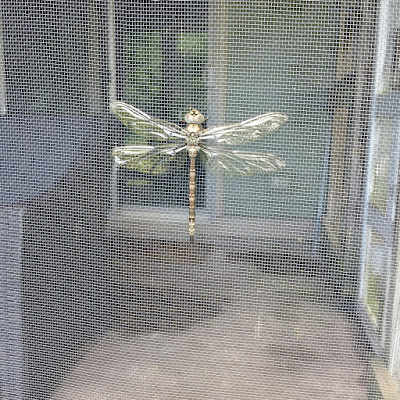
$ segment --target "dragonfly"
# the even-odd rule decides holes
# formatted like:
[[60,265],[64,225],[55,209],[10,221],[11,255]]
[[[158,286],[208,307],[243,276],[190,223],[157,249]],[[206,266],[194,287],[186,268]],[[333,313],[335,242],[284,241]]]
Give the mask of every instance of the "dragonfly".
[[206,118],[201,112],[191,108],[184,118],[187,127],[183,128],[173,123],[164,121],[150,116],[141,110],[121,101],[115,101],[110,104],[111,110],[121,122],[133,132],[135,143],[114,148],[112,152],[114,162],[119,166],[150,174],[160,174],[165,172],[170,168],[181,164],[189,158],[190,162],[189,171],[189,234],[191,243],[193,243],[195,232],[196,176],[196,158],[201,158],[206,166],[214,173],[230,176],[243,176],[273,172],[279,170],[285,166],[285,161],[275,155],[262,152],[250,152],[230,147],[241,145],[254,141],[278,129],[288,118],[285,114],[274,112],[259,115],[241,122],[223,126],[203,128]]

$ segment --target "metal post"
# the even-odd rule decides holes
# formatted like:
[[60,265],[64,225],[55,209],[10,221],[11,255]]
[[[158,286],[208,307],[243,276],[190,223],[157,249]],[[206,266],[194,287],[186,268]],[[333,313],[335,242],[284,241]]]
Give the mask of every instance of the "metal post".
[[0,372],[1,398],[5,400],[23,400],[25,391],[24,384],[24,362],[21,305],[21,259],[23,224],[22,220],[23,210],[21,207],[6,207],[0,210],[0,252],[1,256],[0,275],[0,366]]

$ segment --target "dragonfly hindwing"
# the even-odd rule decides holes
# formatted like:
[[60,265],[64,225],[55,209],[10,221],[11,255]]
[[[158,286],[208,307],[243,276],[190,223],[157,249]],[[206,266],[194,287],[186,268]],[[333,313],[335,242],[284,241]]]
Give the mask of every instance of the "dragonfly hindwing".
[[206,166],[211,169],[214,173],[231,176],[242,176],[267,173],[279,170],[285,166],[285,162],[280,158],[274,155],[265,153],[257,153],[234,150],[223,149],[223,151],[218,151],[217,148],[209,146],[209,147],[202,148],[204,156],[206,154]]
[[176,167],[181,164],[186,160],[185,153],[186,146],[169,144],[152,146],[146,145],[137,145],[117,147],[113,149],[113,156],[116,164],[126,168],[135,170],[139,172],[145,173],[160,174],[164,173],[172,167]]

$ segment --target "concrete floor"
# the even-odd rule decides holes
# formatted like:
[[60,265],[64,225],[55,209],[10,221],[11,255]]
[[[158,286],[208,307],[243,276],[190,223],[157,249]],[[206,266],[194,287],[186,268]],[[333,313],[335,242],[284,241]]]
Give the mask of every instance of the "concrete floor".
[[[214,400],[252,400],[309,399],[362,400],[367,399],[368,375],[357,328],[344,313],[330,307],[322,294],[323,288],[311,277],[266,273],[243,261],[231,260],[220,254],[218,270],[210,270],[209,258],[200,257],[190,266],[175,256],[169,261],[164,257],[161,265],[158,259],[146,260],[146,269],[142,269],[143,259],[121,263],[114,277],[120,297],[116,302],[114,327],[97,342],[88,346],[83,356],[61,383],[53,395],[52,400]],[[211,252],[214,261],[218,255]]]

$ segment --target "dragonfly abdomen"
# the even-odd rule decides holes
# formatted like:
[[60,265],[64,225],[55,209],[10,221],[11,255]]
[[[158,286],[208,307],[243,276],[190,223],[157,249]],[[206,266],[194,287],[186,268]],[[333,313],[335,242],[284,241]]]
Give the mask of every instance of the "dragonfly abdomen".
[[194,240],[195,228],[195,217],[196,195],[196,159],[200,148],[199,144],[200,140],[199,135],[203,131],[202,122],[204,122],[204,117],[198,110],[192,110],[184,117],[187,124],[185,131],[187,135],[186,142],[188,155],[190,159],[189,182],[189,232],[191,244]]
[[[195,216],[196,194],[196,166],[195,168],[197,153],[197,148],[193,146],[189,146],[188,152],[190,159],[189,182],[189,233],[192,243],[195,232]],[[195,151],[190,151],[193,149]]]

